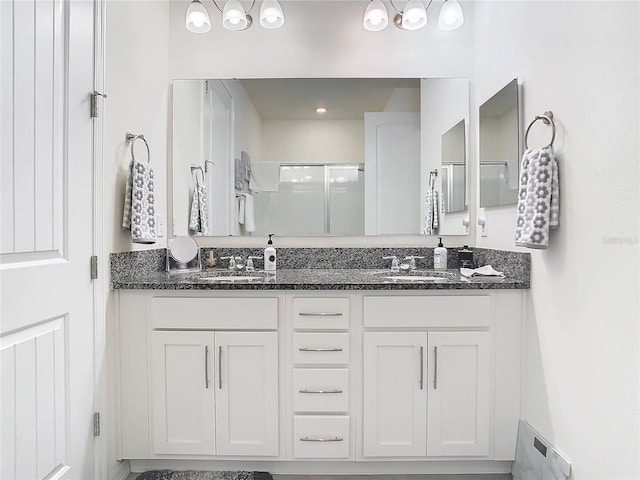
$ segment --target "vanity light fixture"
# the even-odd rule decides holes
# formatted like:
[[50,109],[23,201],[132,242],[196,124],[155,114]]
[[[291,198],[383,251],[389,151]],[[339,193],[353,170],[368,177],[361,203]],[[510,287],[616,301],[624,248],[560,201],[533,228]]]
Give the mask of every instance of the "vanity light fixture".
[[460,5],[457,0],[445,0],[439,14],[438,27],[442,30],[448,31],[458,29],[464,22],[464,16]]
[[[255,0],[253,0],[251,5],[246,11],[238,0],[226,0],[224,8],[220,8],[216,0],[212,0],[215,6],[222,14],[222,21],[224,28],[234,31],[240,31],[248,29],[252,25],[253,19],[249,12],[255,4]],[[205,33],[211,30],[211,21],[207,10],[200,0],[192,0],[186,12],[185,21],[186,27],[190,32],[197,33]],[[263,0],[260,10],[260,24],[265,28],[272,29],[280,27],[284,24],[284,15],[281,7],[277,0]]]
[[[423,28],[428,23],[427,11],[433,0],[429,0],[429,3],[425,6],[422,0],[409,0],[402,11],[396,7],[394,0],[388,0],[396,13],[393,19],[394,25],[400,29],[412,31]],[[370,31],[379,31],[384,29],[388,24],[388,15],[387,10],[382,0],[370,0],[365,11],[363,23],[364,28]],[[460,27],[464,22],[464,18],[461,6],[457,0],[444,0],[444,2],[439,15],[438,26],[441,30],[454,30]]]

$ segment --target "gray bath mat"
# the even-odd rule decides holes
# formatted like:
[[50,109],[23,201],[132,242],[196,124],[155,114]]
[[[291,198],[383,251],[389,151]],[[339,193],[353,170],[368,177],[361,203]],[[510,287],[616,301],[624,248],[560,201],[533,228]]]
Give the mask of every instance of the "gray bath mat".
[[141,473],[135,480],[272,480],[272,476],[268,472],[248,471],[199,471],[191,470],[183,471],[161,470],[154,470]]

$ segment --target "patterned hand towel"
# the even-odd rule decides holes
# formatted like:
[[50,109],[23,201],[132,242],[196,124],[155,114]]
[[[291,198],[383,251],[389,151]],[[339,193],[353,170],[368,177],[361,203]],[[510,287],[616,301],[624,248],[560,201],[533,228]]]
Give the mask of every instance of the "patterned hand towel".
[[126,187],[122,227],[131,231],[132,241],[135,243],[150,244],[156,242],[155,208],[154,187],[154,173],[152,168],[149,163],[140,162],[132,159],[129,166],[129,172]]
[[530,149],[525,152],[522,160],[519,187],[515,244],[519,246],[538,249],[544,249],[548,247],[550,229],[556,229],[559,225],[559,193],[558,168],[552,145],[548,145],[540,149]]
[[209,230],[208,205],[207,200],[208,196],[206,187],[196,174],[196,183],[194,189],[190,215],[189,229],[197,233],[204,235],[209,235]]
[[438,191],[431,189],[427,191],[425,198],[425,207],[424,222],[423,235],[430,235],[435,234],[439,226],[440,219],[443,209],[443,205],[440,199],[440,196]]

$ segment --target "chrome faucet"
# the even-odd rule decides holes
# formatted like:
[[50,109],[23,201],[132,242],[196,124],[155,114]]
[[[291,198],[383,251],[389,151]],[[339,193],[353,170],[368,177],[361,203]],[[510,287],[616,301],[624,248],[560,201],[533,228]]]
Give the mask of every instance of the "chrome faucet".
[[249,255],[247,259],[245,268],[247,272],[251,272],[255,271],[255,268],[253,264],[253,259],[257,259],[255,260],[264,258],[260,256]]
[[394,272],[398,272],[400,268],[399,267],[399,262],[397,256],[393,255],[392,256],[388,256],[382,257],[383,259],[388,260],[388,259],[392,260],[391,267],[391,271]]
[[225,260],[228,259],[229,261],[228,269],[231,271],[240,271],[244,269],[245,267],[244,261],[242,257],[240,256],[228,256],[224,257],[220,257],[221,260]]
[[424,256],[420,256],[410,255],[411,256],[406,256],[402,261],[400,265],[400,269],[404,271],[412,271],[416,270],[417,266],[416,263],[416,259],[422,259],[426,258]]

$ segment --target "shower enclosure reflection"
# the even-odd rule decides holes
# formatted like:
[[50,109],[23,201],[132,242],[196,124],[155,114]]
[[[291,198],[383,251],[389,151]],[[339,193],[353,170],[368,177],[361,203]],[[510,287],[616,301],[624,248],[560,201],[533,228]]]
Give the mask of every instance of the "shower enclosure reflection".
[[256,229],[254,234],[265,235],[275,230],[281,235],[295,236],[308,235],[344,235],[353,236],[364,235],[364,165],[360,164],[346,165],[328,164],[323,165],[285,164],[280,166],[280,180],[278,192],[254,192]]

